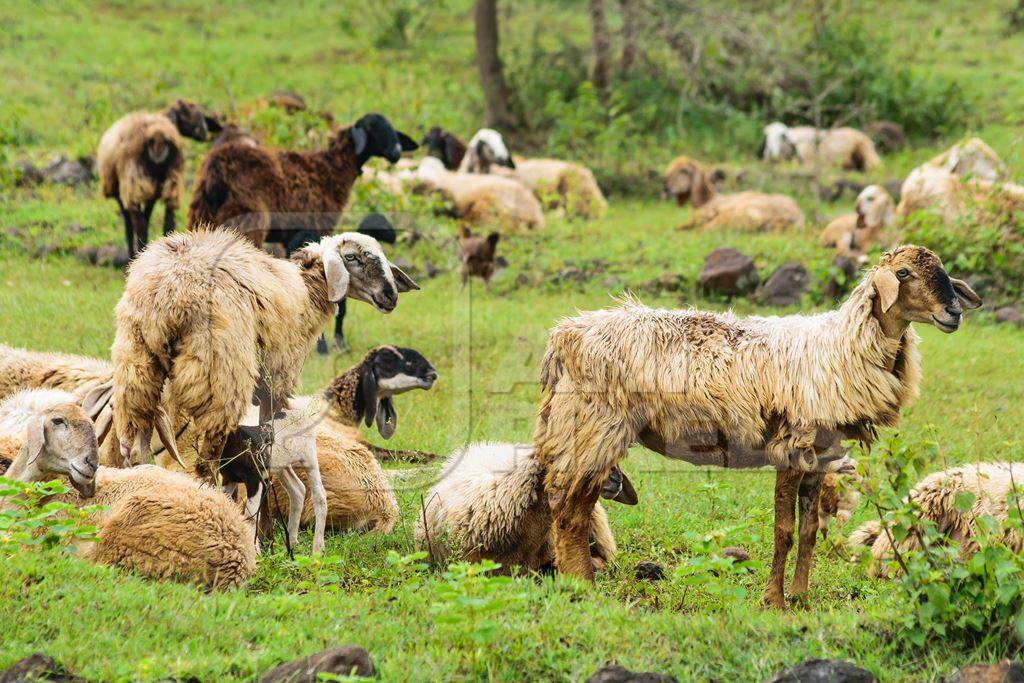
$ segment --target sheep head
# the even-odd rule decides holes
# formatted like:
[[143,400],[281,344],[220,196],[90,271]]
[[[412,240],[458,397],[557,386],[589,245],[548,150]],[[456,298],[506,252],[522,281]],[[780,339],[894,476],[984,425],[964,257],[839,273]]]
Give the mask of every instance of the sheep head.
[[419,145],[406,134],[396,130],[387,118],[380,114],[371,113],[362,117],[349,129],[357,164],[359,168],[371,157],[381,157],[394,164],[400,159],[403,152],[417,150]]
[[856,228],[878,228],[890,225],[894,218],[894,211],[893,200],[886,190],[881,185],[870,185],[861,191],[855,202],[855,211],[857,215]]
[[963,280],[949,277],[938,257],[926,248],[906,244],[884,254],[869,277],[875,292],[875,312],[884,327],[900,334],[910,322],[930,323],[945,333],[952,333],[958,329],[964,309],[979,308],[983,302]]
[[672,161],[666,169],[664,180],[664,191],[666,195],[674,198],[678,206],[684,206],[689,200],[696,209],[706,204],[715,196],[715,190],[709,175],[700,163],[693,159],[685,156],[681,156]]
[[319,243],[309,244],[296,252],[294,257],[307,268],[319,262],[322,266],[327,285],[328,299],[334,303],[346,297],[369,303],[380,312],[389,313],[397,306],[399,293],[420,289],[418,285],[399,268],[388,261],[376,239],[353,231],[323,238]]
[[491,166],[502,166],[512,169],[516,168],[514,162],[501,134],[496,130],[488,128],[482,128],[471,139],[468,145],[468,154],[471,155],[467,170],[471,172],[482,173],[489,173]]
[[426,147],[428,155],[435,157],[441,160],[445,168],[453,171],[458,168],[467,150],[466,145],[453,134],[435,125],[430,129],[420,144]]
[[216,118],[208,115],[195,103],[179,99],[163,113],[176,127],[181,135],[199,141],[206,141],[211,133],[218,133],[222,131],[222,126]]
[[34,416],[28,425],[26,443],[29,459],[34,470],[33,478],[41,479],[48,475],[67,475],[82,497],[89,498],[95,494],[95,477],[98,464],[98,445],[93,423],[81,407],[72,403],[56,405]]
[[382,346],[370,351],[360,366],[359,388],[365,425],[370,426],[376,418],[378,430],[383,438],[388,439],[392,436],[397,426],[397,413],[394,407],[393,397],[416,389],[430,390],[439,375],[429,361],[414,349],[390,346]]
[[763,138],[760,155],[764,160],[771,161],[788,158],[795,154],[795,147],[788,135],[789,128],[781,122],[774,122],[765,126],[763,130]]

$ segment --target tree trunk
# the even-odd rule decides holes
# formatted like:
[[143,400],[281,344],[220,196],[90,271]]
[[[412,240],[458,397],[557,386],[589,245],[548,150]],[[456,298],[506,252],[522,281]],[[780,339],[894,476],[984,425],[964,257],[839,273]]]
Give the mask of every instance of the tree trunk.
[[514,128],[514,122],[509,103],[509,93],[498,54],[499,33],[498,28],[497,0],[475,0],[475,33],[478,65],[485,101],[487,125],[493,127]]
[[622,47],[619,68],[620,73],[627,73],[632,69],[638,59],[637,36],[638,31],[637,20],[637,0],[619,0],[620,10],[622,17]]
[[589,8],[592,26],[592,37],[594,56],[592,68],[591,79],[594,85],[603,96],[607,94],[610,77],[611,50],[610,39],[604,13],[604,0],[589,0]]

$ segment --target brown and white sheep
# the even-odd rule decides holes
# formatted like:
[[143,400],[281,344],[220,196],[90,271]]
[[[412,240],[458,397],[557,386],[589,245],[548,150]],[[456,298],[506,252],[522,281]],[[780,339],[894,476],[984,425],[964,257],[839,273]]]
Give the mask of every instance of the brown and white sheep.
[[184,185],[184,147],[182,136],[205,141],[210,131],[220,131],[217,120],[207,116],[194,103],[178,100],[173,106],[161,113],[149,112],[134,112],[119,119],[101,137],[97,154],[97,163],[103,196],[117,200],[124,222],[129,259],[134,258],[137,252],[147,244],[149,220],[156,201],[162,201],[165,207],[163,233],[167,235],[175,230],[175,212],[181,201]]
[[370,157],[382,157],[393,163],[399,160],[403,152],[417,149],[418,145],[405,134],[395,130],[387,118],[379,114],[367,114],[350,126],[338,130],[325,150],[312,152],[278,150],[236,142],[231,142],[211,150],[204,159],[198,173],[188,215],[188,229],[210,226],[235,228],[258,247],[269,241],[287,245],[299,232],[310,232],[319,236],[331,234],[347,204],[353,185]]
[[297,384],[302,363],[341,298],[347,297],[365,301],[386,314],[398,304],[398,293],[418,288],[407,275],[387,261],[375,239],[356,233],[344,233],[301,248],[289,261],[273,258],[232,231],[200,231],[165,238],[151,245],[129,268],[125,291],[117,307],[117,329],[112,349],[114,425],[124,459],[128,461],[135,446],[143,462],[149,462],[151,431],[164,393],[175,419],[191,418],[200,448],[197,464],[204,472],[217,461],[227,435],[239,424],[251,400],[260,402],[262,426],[276,410],[285,407]]
[[691,220],[683,228],[699,227],[703,229],[731,229],[749,231],[777,231],[804,227],[804,217],[794,200],[784,195],[747,192],[723,195],[718,193],[707,170],[698,162],[690,157],[680,156],[671,162],[664,173],[664,192],[676,200],[677,205],[682,206],[689,202],[693,205]]
[[964,308],[977,308],[982,302],[966,284],[948,276],[937,256],[923,248],[906,245],[884,255],[837,311],[811,316],[747,318],[689,310],[656,310],[635,302],[562,320],[551,333],[541,375],[544,392],[534,437],[535,455],[547,470],[545,487],[553,506],[556,563],[560,571],[589,579],[593,576],[587,545],[590,511],[609,472],[637,440],[658,453],[697,464],[730,467],[771,466],[776,467],[774,557],[764,600],[771,606],[784,606],[783,578],[794,529],[796,498],[800,496],[800,547],[791,592],[802,595],[807,589],[818,518],[819,483],[824,472],[851,466],[840,439],[856,437],[869,442],[874,427],[896,424],[901,410],[917,395],[920,371],[914,322],[932,324],[948,334],[958,329]]
[[860,192],[855,200],[855,212],[837,217],[828,224],[819,237],[819,241],[822,246],[835,248],[836,253],[847,256],[862,253],[870,246],[882,242],[885,231],[894,224],[894,202],[886,190],[881,185],[869,185]]
[[[417,550],[427,550],[432,562],[443,564],[455,560],[477,562],[483,559],[499,562],[507,569],[517,565],[536,572],[550,566],[553,559],[551,507],[543,486],[544,470],[530,446],[505,443],[476,443],[453,453],[442,466],[438,482],[425,496],[422,509],[417,513],[414,535]],[[588,543],[590,561],[595,569],[601,569],[614,558],[617,548],[603,506],[595,501],[589,516]],[[617,470],[603,490],[604,496],[628,504],[637,503],[632,484]]]
[[807,126],[790,127],[777,121],[765,126],[761,155],[764,160],[773,161],[795,157],[802,165],[811,166],[818,164],[862,171],[871,170],[881,163],[870,136],[861,131],[848,127],[820,130]]

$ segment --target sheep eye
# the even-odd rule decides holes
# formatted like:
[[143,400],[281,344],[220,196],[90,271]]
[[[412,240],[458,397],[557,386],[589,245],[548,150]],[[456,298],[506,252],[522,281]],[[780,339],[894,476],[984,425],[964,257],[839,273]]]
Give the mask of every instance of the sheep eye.
[[901,268],[897,270],[896,274],[899,279],[903,280],[907,279],[910,275],[910,271],[906,268]]
[[351,254],[346,254],[344,257],[346,261],[352,263],[358,261],[358,259],[355,255]]
[[66,426],[66,420],[62,417],[56,417],[52,419],[51,424],[55,426]]

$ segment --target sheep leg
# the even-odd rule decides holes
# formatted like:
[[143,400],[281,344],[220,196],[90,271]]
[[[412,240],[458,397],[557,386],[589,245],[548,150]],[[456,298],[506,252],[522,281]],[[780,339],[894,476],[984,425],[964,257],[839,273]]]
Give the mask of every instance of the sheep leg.
[[301,515],[304,503],[305,487],[302,482],[289,466],[280,471],[279,478],[288,496],[289,510],[286,531],[286,547],[290,552],[294,547],[298,535]]
[[136,254],[135,241],[135,233],[132,214],[124,205],[118,197],[117,201],[124,221],[126,245],[128,253],[129,260],[133,260]]
[[791,594],[795,596],[801,596],[807,592],[810,572],[813,564],[813,555],[819,523],[818,514],[821,485],[823,475],[819,473],[805,473],[799,486],[798,501],[799,515],[797,563],[790,587]]
[[165,204],[164,218],[163,231],[163,235],[166,236],[174,232],[176,228],[176,217],[175,215],[176,209],[169,204]]
[[326,492],[322,480],[318,462],[314,457],[311,462],[306,463],[305,468],[309,485],[314,516],[314,531],[312,549],[312,555],[317,556],[323,553],[325,545],[324,537],[327,512],[327,501]]
[[795,507],[797,492],[803,473],[796,470],[779,470],[776,475],[775,492],[774,551],[769,578],[764,595],[764,601],[767,606],[781,609],[785,608],[785,597],[783,588],[787,556],[792,547],[795,521]]
[[349,349],[344,337],[343,325],[347,310],[346,305],[346,301],[343,297],[338,303],[338,310],[335,319],[334,340],[334,344],[337,349],[344,351]]
[[556,568],[562,573],[572,575],[591,582],[594,580],[594,567],[590,549],[589,535],[592,513],[603,483],[603,477],[585,482],[581,482],[570,492],[561,494],[548,490],[549,501],[552,501],[552,533],[554,544]]

